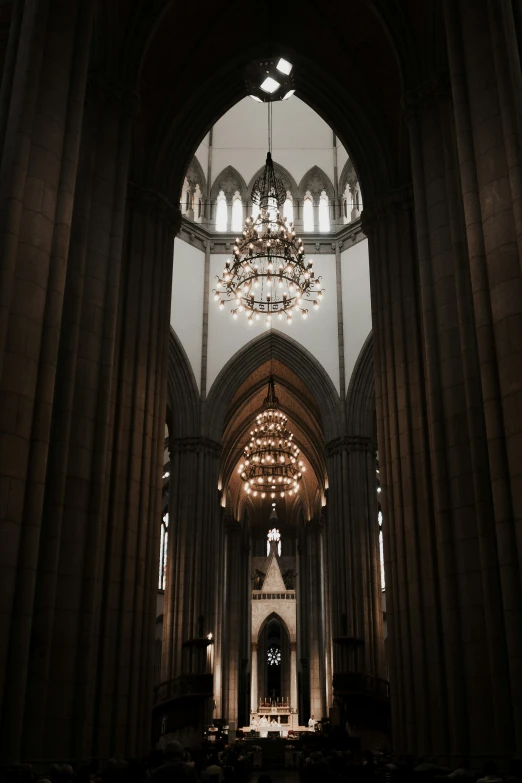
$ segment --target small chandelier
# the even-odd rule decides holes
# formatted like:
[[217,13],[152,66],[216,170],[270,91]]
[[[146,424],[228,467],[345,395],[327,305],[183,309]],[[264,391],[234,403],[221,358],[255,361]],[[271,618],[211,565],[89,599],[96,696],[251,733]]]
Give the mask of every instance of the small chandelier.
[[278,410],[279,401],[275,395],[274,379],[270,377],[267,396],[264,401],[264,411],[256,417],[256,426],[250,433],[250,439],[243,453],[243,459],[237,470],[244,482],[244,489],[247,494],[263,498],[269,496],[273,498],[291,496],[297,493],[302,475],[306,469],[303,462],[299,458],[300,450],[293,441],[293,434],[287,430],[287,417]]
[[272,316],[291,324],[295,314],[307,318],[309,305],[318,308],[324,292],[321,286],[321,278],[315,275],[312,261],[305,262],[305,254],[302,240],[297,237],[292,223],[288,224],[286,217],[282,217],[280,211],[286,199],[286,191],[283,182],[276,178],[271,155],[269,150],[263,173],[254,184],[251,197],[253,203],[260,208],[257,217],[247,217],[241,238],[237,237],[233,249],[234,259],[226,261],[222,276],[218,278],[214,296],[222,310],[227,302],[232,304],[231,311],[234,319],[244,312],[249,324],[263,316],[267,327],[271,326]]

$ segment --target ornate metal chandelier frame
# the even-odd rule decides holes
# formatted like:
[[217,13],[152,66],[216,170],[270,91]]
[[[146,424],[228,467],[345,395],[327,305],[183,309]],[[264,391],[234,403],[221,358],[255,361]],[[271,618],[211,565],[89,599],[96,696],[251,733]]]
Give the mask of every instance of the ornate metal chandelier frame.
[[238,472],[243,480],[246,493],[254,497],[271,498],[291,496],[297,493],[302,475],[306,468],[299,458],[300,450],[293,441],[293,434],[287,430],[287,417],[279,411],[273,378],[271,376],[268,386],[268,393],[264,402],[265,410],[255,418],[257,426],[250,432],[250,439],[243,452],[243,459],[238,468]]
[[234,318],[244,312],[250,324],[264,314],[266,326],[270,326],[273,315],[292,323],[292,315],[300,313],[304,319],[308,314],[307,304],[312,304],[314,309],[318,308],[325,290],[321,288],[321,277],[315,275],[312,261],[305,262],[305,254],[302,240],[296,237],[294,226],[281,216],[280,210],[287,196],[284,184],[276,178],[270,152],[268,152],[264,172],[254,184],[252,192],[252,202],[260,207],[257,218],[247,217],[241,238],[237,237],[233,249],[234,259],[226,261],[222,277],[218,277],[214,295],[222,310],[227,302],[236,303],[231,312]]

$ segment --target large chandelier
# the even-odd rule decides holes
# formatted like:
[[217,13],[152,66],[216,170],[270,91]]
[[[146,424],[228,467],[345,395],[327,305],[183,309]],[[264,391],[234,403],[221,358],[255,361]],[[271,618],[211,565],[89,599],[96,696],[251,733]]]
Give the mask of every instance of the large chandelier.
[[247,217],[241,238],[237,237],[233,249],[234,259],[226,261],[222,276],[218,278],[214,294],[221,310],[228,303],[232,304],[231,312],[235,319],[244,312],[249,324],[264,316],[267,328],[271,325],[272,317],[285,318],[290,325],[295,314],[307,318],[309,304],[317,309],[324,293],[321,287],[321,278],[315,275],[312,260],[306,262],[302,239],[297,238],[293,225],[279,211],[287,198],[284,183],[276,178],[271,155],[269,150],[263,174],[254,184],[252,192],[252,203],[260,208],[256,217]]
[[273,498],[291,496],[297,493],[302,475],[306,469],[303,462],[299,458],[300,450],[293,441],[293,434],[287,430],[287,417],[278,410],[279,401],[275,395],[274,378],[270,377],[267,396],[264,401],[264,411],[256,417],[256,425],[250,433],[250,439],[243,453],[243,459],[238,468],[238,472],[243,480],[246,493],[253,496],[264,498],[268,496]]

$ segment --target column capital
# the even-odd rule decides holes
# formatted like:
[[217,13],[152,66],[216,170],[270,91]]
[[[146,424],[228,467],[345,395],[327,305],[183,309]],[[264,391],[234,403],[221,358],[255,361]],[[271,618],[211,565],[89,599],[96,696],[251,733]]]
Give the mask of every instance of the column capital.
[[177,234],[180,230],[182,217],[180,207],[174,205],[162,194],[150,188],[138,184],[134,182],[129,182],[127,188],[127,202],[132,205],[133,209],[143,214],[152,216],[165,223]]
[[222,448],[221,444],[209,438],[203,437],[186,437],[186,438],[169,439],[169,452],[172,458],[173,454],[178,454],[190,452],[203,453],[209,453],[214,456],[221,457]]
[[442,97],[446,98],[451,96],[451,85],[449,72],[445,71],[437,74],[433,74],[429,79],[423,81],[407,91],[404,96],[404,107],[406,120],[409,122],[414,117],[419,115],[424,108],[432,104]]
[[297,650],[297,642],[293,641],[294,642],[290,642],[290,651],[295,653]]
[[364,208],[361,214],[361,218],[362,230],[368,237],[377,230],[380,221],[384,218],[392,214],[411,209],[413,211],[413,189],[411,183],[381,196],[375,199],[371,203],[365,202]]
[[325,526],[326,516],[323,508],[318,516],[314,516],[310,521],[307,526],[307,530],[311,533],[320,533],[324,530]]
[[131,118],[136,114],[139,101],[139,97],[137,92],[129,86],[124,83],[118,81],[102,71],[90,71],[87,78],[86,93],[85,101],[87,105],[101,102],[121,108],[122,113]]
[[251,648],[252,652],[257,652],[258,648],[258,643],[256,642],[252,642],[251,644]]
[[328,442],[325,447],[327,457],[334,456],[345,451],[349,453],[358,451],[375,454],[377,450],[377,446],[373,439],[369,437],[362,436],[344,435]]
[[233,517],[230,513],[225,511],[223,515],[223,523],[225,530],[228,534],[237,534],[241,532],[242,526],[240,522]]

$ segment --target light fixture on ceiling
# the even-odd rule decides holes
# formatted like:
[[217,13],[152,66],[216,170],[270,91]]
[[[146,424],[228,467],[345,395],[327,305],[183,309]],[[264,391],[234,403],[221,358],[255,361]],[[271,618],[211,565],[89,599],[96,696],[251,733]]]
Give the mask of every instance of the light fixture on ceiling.
[[251,197],[253,204],[259,208],[258,217],[247,217],[241,237],[237,237],[233,248],[234,258],[226,260],[222,276],[218,276],[214,296],[221,310],[230,302],[232,317],[237,320],[239,314],[244,313],[250,325],[264,314],[266,327],[271,327],[273,317],[286,320],[287,325],[291,325],[294,314],[299,314],[306,319],[308,312],[307,305],[311,304],[316,311],[325,292],[321,287],[321,277],[315,275],[312,261],[305,262],[305,254],[302,240],[296,237],[295,229],[280,212],[286,199],[286,189],[282,181],[276,178],[271,152],[272,124],[272,104],[269,104],[269,148],[263,173],[254,184]]
[[279,402],[275,394],[275,386],[272,375],[269,380],[267,396],[264,401],[264,411],[256,417],[256,425],[250,433],[249,441],[244,449],[243,458],[237,470],[244,483],[243,488],[248,495],[263,499],[268,496],[272,498],[292,496],[298,492],[299,484],[306,469],[304,463],[299,457],[300,451],[293,440],[293,434],[287,428],[287,417],[278,410]]
[[263,91],[270,94],[274,93],[278,90],[281,85],[276,80],[269,76],[263,81],[260,87]]
[[286,75],[288,75],[291,73],[293,66],[290,62],[283,58],[280,58],[276,66],[277,70]]
[[257,102],[269,102],[277,100],[287,100],[295,93],[294,70],[293,64],[283,57],[278,57],[253,61],[246,69],[246,85],[249,96]]

